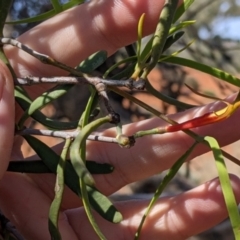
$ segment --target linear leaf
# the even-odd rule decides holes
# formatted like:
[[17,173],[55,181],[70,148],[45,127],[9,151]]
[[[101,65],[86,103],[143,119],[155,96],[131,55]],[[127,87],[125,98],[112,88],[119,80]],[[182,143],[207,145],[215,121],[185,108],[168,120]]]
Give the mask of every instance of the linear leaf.
[[204,139],[208,142],[214,156],[217,169],[221,186],[228,212],[230,220],[233,230],[235,237],[235,239],[240,239],[240,215],[239,215],[237,203],[234,195],[229,176],[220,147],[218,143],[215,138],[208,136],[207,135]]
[[164,190],[167,185],[173,178],[176,174],[182,165],[187,159],[198,143],[199,142],[194,142],[192,146],[177,160],[169,170],[160,184],[149,204],[146,211],[145,212],[138,227],[137,231],[135,234],[135,240],[139,239],[142,228],[145,221],[147,217],[157,200]]
[[180,5],[176,11],[173,21],[174,24],[183,14],[184,14],[194,1],[195,0],[184,0],[182,4]]
[[[122,215],[115,207],[108,198],[101,193],[95,188],[87,186],[87,190],[89,195],[89,200],[93,208],[105,219],[111,222],[116,223],[120,222],[122,219]],[[57,166],[59,159],[59,155],[57,154],[50,148],[44,143],[36,138],[31,136],[24,136],[24,137],[28,143],[34,150],[50,170],[55,174]],[[72,165],[67,161],[65,169],[65,184],[75,193],[81,198],[80,184],[79,186],[79,178],[76,173]]]
[[[213,76],[221,79],[236,86],[240,87],[240,79],[228,73],[216,68],[188,59],[180,57],[173,56],[165,59],[162,61],[189,67],[209,74]],[[163,55],[160,57],[168,57]]]
[[[77,127],[78,123],[78,121],[72,122],[64,122],[53,120],[49,118],[46,117],[43,113],[38,110],[36,110],[31,116],[32,118],[45,126],[51,129],[66,130],[70,129],[74,129]],[[32,101],[29,97],[25,90],[19,86],[15,86],[15,97],[17,101],[20,106],[24,111],[28,109],[29,109],[30,105],[31,105]]]

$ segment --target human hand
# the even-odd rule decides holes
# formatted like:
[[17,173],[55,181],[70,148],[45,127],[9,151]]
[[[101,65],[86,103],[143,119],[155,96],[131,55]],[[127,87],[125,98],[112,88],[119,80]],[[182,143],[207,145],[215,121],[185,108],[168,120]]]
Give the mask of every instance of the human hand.
[[[132,1],[127,0],[118,2],[110,0],[106,1],[93,1],[65,12],[47,21],[21,36],[19,40],[33,49],[49,55],[62,62],[73,67],[92,53],[105,48],[110,55],[120,47],[128,44],[136,39],[137,23],[141,14],[146,12],[145,27],[145,34],[151,33],[155,27],[159,12],[163,5],[163,1],[156,0]],[[29,174],[3,173],[8,163],[13,139],[13,124],[13,88],[11,84],[11,78],[5,66],[1,65],[1,73],[6,82],[0,108],[0,116],[1,138],[7,140],[0,143],[0,149],[2,160],[0,191],[0,208],[6,216],[10,218],[22,234],[28,239],[50,239],[47,224],[48,211],[52,200],[55,181],[55,176],[48,174],[41,175]],[[107,195],[111,194],[130,182],[140,180],[169,168],[189,147],[193,140],[184,133],[179,133],[150,136],[139,139],[134,147],[130,149],[121,149],[116,145],[93,142],[89,142],[87,148],[87,158],[100,162],[106,162],[111,164],[116,168],[112,174],[94,176],[97,186],[101,192]],[[190,191],[174,197],[159,200],[146,222],[142,231],[141,239],[183,239],[209,228],[221,221],[227,216],[225,205],[219,186],[219,181],[215,179]],[[96,237],[87,219],[78,197],[66,188],[59,220],[59,227],[63,239],[95,239]],[[119,224],[114,225],[96,216],[99,226],[108,239],[132,239],[149,200],[134,200],[127,202],[119,202],[114,205],[123,213],[124,220]],[[6,52],[17,75],[22,76],[52,76],[67,75],[63,71],[40,63],[25,53],[12,47],[6,47]],[[238,111],[233,117],[214,126],[207,126],[195,130],[200,135],[208,134],[216,137],[223,146],[239,139],[239,134],[231,126],[236,125],[240,115]],[[124,126],[124,132],[129,135],[137,131],[165,125],[162,120],[155,118],[148,120]],[[217,103],[170,116],[175,120],[181,121],[201,115],[208,111],[217,108]],[[14,143],[12,154],[12,159],[22,158],[20,148],[21,141],[17,138]],[[46,86],[27,88],[33,98],[46,90]],[[232,183],[238,202],[240,198],[239,181],[237,177],[232,176]],[[206,147],[199,145],[189,159],[208,151]],[[109,129],[102,134],[110,136],[114,134],[114,130]],[[16,118],[19,118],[20,110],[16,106]],[[224,130],[220,132],[215,131],[220,128]]]

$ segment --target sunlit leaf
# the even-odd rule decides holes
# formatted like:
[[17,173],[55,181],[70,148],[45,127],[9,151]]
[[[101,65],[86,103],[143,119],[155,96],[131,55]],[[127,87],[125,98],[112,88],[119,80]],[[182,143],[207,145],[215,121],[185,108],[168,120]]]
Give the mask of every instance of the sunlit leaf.
[[220,147],[217,141],[212,137],[206,136],[204,139],[208,142],[210,147],[212,150],[215,160],[216,165],[218,172],[220,182],[226,205],[228,212],[228,213],[233,230],[235,237],[235,239],[240,239],[240,217],[238,209],[238,205],[235,198],[231,184],[229,176]]

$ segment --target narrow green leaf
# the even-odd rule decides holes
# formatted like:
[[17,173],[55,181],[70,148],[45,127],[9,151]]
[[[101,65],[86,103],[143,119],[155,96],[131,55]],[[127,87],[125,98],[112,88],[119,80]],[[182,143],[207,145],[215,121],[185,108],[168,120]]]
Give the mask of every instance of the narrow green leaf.
[[[24,161],[11,161],[8,166],[7,171],[14,172],[27,173],[56,173],[56,169],[52,172],[44,163],[43,161],[37,160],[28,160]],[[107,163],[100,163],[93,161],[87,160],[86,162],[86,166],[88,170],[91,174],[108,174],[113,172],[115,168],[111,165]],[[67,164],[68,164],[72,165],[70,161],[69,160]]]
[[[89,195],[89,200],[92,207],[105,219],[111,222],[116,223],[120,222],[122,220],[122,216],[120,212],[116,209],[109,199],[101,193],[95,188],[87,186],[87,190]],[[50,148],[47,145],[36,138],[31,136],[24,136],[24,137],[28,143],[42,160],[47,167],[53,172],[56,172],[57,165],[59,160],[59,156]],[[65,169],[65,184],[75,193],[81,198],[81,194],[79,182],[79,178],[70,162],[67,161]]]
[[89,200],[93,208],[104,218],[109,221],[113,223],[117,223],[121,222],[123,218],[122,215],[115,207],[108,198],[101,193],[96,189],[93,187],[87,186],[87,191],[89,196]]
[[107,77],[110,73],[111,72],[122,64],[131,63],[135,62],[134,63],[135,64],[136,64],[137,58],[136,56],[132,56],[132,57],[127,58],[120,61],[113,65],[104,73],[103,78],[107,78]]
[[184,32],[182,31],[178,31],[180,32],[177,32],[174,34],[168,37],[163,48],[162,52],[166,51],[168,48],[169,48],[184,35]]
[[129,79],[133,73],[135,68],[136,63],[130,63],[129,65],[120,72],[116,74],[113,77],[112,75],[112,79],[116,80],[120,80],[124,78],[125,79]]
[[60,13],[62,10],[62,6],[59,2],[59,0],[51,0],[52,5],[54,9],[55,13]]
[[[80,125],[82,129],[84,127],[88,124],[90,116],[93,111],[98,103],[98,96],[97,91],[93,86],[89,86],[89,89],[91,93],[85,108],[84,112],[83,112],[81,117],[79,121],[79,127]],[[85,149],[84,150],[85,152]]]
[[215,138],[208,136],[207,136],[203,139],[207,141],[213,153],[215,160],[216,165],[218,172],[220,182],[222,189],[223,194],[228,212],[230,220],[233,230],[235,238],[236,239],[240,239],[240,217],[238,209],[238,206],[234,195],[229,176],[220,147],[218,143]]
[[75,170],[79,177],[79,178],[83,178],[86,184],[90,186],[94,186],[94,180],[92,176],[86,168],[85,163],[80,154],[80,150],[85,142],[90,133],[97,129],[100,126],[105,123],[110,122],[111,118],[110,116],[106,116],[95,120],[83,127],[76,138],[75,139],[71,146],[70,153],[70,158],[73,166]]
[[104,236],[99,227],[93,215],[92,210],[90,206],[87,189],[83,178],[81,178],[80,181],[80,185],[82,192],[82,200],[84,208],[90,223],[98,237],[102,240],[106,240],[105,236]]
[[[187,26],[191,24],[196,21],[188,21],[190,22],[185,22],[181,23],[176,26],[171,28],[169,32],[169,36],[168,36],[163,48],[162,52],[166,51],[170,46],[179,39],[182,37],[180,36],[184,34],[183,33],[181,30],[179,33],[176,32]],[[151,37],[148,41],[141,53],[141,54],[140,58],[142,63],[145,62],[143,63],[147,62],[151,54],[151,50],[153,41],[153,37]],[[176,36],[172,36],[175,34],[177,34]],[[175,38],[175,41],[174,40]]]
[[[89,221],[93,229],[99,238],[105,240],[105,238],[100,229],[93,215],[88,196],[88,194],[85,182],[85,176],[83,173],[82,175],[79,179],[80,187],[82,194],[82,200],[85,211]],[[84,128],[88,123],[89,118],[93,102],[97,92],[95,88],[89,87],[90,89],[91,94],[89,98],[84,111],[81,117],[78,125],[82,127],[80,128]],[[83,140],[83,141],[79,150],[79,158],[81,162],[84,165],[83,170],[86,166],[86,140]],[[76,170],[75,171],[78,173]]]
[[151,37],[148,41],[141,53],[141,57],[140,57],[142,62],[147,62],[147,61],[149,58],[151,54],[151,50],[153,41],[153,37]]
[[183,13],[187,11],[187,10],[191,5],[194,1],[195,0],[183,0],[183,2],[178,8],[176,12],[174,17],[173,22],[174,24],[183,14]]
[[177,100],[166,95],[165,95],[158,91],[154,88],[152,86],[149,82],[150,81],[146,81],[145,86],[146,90],[154,96],[159,99],[167,103],[178,107],[182,109],[186,109],[191,108],[196,106],[192,105],[191,105]]
[[[8,166],[7,171],[13,172],[28,173],[52,173],[52,171],[42,162],[44,161],[34,160],[32,161],[11,161]],[[56,169],[54,172],[55,173]]]
[[[45,126],[51,129],[66,130],[73,129],[77,128],[78,122],[79,121],[71,122],[64,122],[56,121],[46,117],[43,113],[37,110],[31,115],[32,118]],[[25,90],[19,86],[15,86],[15,97],[17,101],[21,108],[25,111],[25,110],[29,109],[30,105],[31,105],[32,101],[29,97]]]
[[107,51],[101,50],[91,55],[77,66],[76,69],[84,73],[92,73],[94,70],[105,62],[107,58]]
[[171,27],[169,31],[169,35],[171,35],[177,32],[178,31],[179,31],[195,23],[197,21],[195,20],[191,20],[189,21],[185,21],[181,22],[178,24]]
[[[213,76],[221,79],[236,86],[240,87],[240,79],[228,73],[216,68],[205,65],[199,62],[195,62],[195,61],[179,57],[174,56],[165,59],[162,61],[189,67],[209,74]],[[163,57],[167,57],[166,55],[164,56],[160,56]]]
[[54,9],[53,9],[49,11],[38,15],[30,18],[27,18],[19,20],[14,21],[6,22],[6,24],[12,24],[16,25],[14,24],[30,23],[34,22],[43,21],[48,19],[52,17],[56,14]]
[[169,55],[165,56],[161,56],[158,62],[161,62],[166,60],[167,59],[178,55],[186,49],[192,45],[190,44],[193,44],[195,40],[191,40],[193,41],[190,41],[187,45],[180,49],[174,52]]
[[149,73],[156,65],[162,53],[162,51],[169,33],[175,12],[177,8],[178,1],[165,1],[165,3],[161,12],[159,18],[153,38],[152,46],[151,51],[151,56],[150,60],[146,66],[142,75],[140,76],[144,79],[146,79]]
[[[56,6],[54,7],[57,9],[52,9],[46,12],[33,17],[23,19],[14,21],[6,22],[6,24],[16,24],[29,23],[41,21],[44,21],[56,15],[56,14],[66,10],[80,4],[84,3],[84,0],[73,0],[71,1],[70,1],[65,4],[61,5],[61,9]],[[55,0],[53,1],[57,1],[59,0]]]
[[156,202],[159,198],[159,196],[160,196],[167,185],[173,178],[176,174],[180,168],[187,159],[191,153],[198,143],[199,142],[194,142],[192,146],[179,158],[169,170],[160,184],[149,204],[147,209],[145,212],[139,225],[134,239],[136,240],[139,239],[142,228],[145,221],[148,215]]
[[[40,96],[35,99],[30,105],[29,107],[24,113],[19,121],[19,125],[23,127],[24,123],[28,118],[30,116],[35,112],[38,110],[42,109],[44,107],[48,104],[60,97],[67,93],[69,89],[70,89],[75,85],[69,84],[66,84],[62,85],[58,85],[53,88],[50,90],[44,93]],[[26,98],[25,99],[26,101]]]
[[61,156],[59,156],[59,161],[57,167],[56,173],[57,173],[56,177],[55,188],[54,187],[55,194],[54,198],[50,206],[49,212],[48,223],[48,228],[51,235],[51,238],[55,240],[62,240],[61,235],[58,226],[58,222],[60,210],[61,205],[63,196],[65,183],[64,179],[64,175],[66,163],[66,159],[69,148],[71,143],[71,139],[70,138],[66,139],[65,144],[62,150]]
[[203,93],[201,93],[197,91],[187,84],[184,85],[191,90],[191,91],[197,95],[201,96],[202,97],[218,101],[223,101],[225,100],[216,97],[207,95]]
[[86,166],[90,173],[93,174],[108,174],[113,172],[114,171],[114,167],[111,165],[107,163],[100,163],[93,161],[91,161],[87,160],[86,162]]
[[62,5],[62,9],[65,10],[66,10],[73,7],[77,5],[83,4],[85,1],[86,0],[72,0]]

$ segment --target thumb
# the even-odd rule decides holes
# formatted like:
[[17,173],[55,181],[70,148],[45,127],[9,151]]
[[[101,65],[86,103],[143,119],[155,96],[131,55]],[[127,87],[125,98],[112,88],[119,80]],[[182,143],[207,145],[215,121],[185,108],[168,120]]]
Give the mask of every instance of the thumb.
[[1,179],[8,165],[10,158],[13,143],[14,133],[14,118],[15,120],[14,111],[14,90],[12,77],[6,65],[1,61],[0,62],[0,179]]

